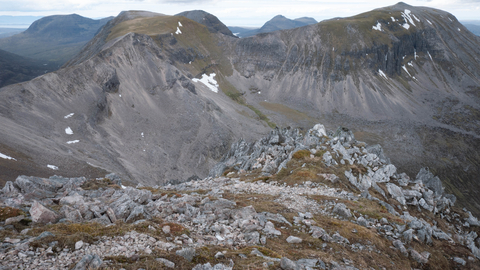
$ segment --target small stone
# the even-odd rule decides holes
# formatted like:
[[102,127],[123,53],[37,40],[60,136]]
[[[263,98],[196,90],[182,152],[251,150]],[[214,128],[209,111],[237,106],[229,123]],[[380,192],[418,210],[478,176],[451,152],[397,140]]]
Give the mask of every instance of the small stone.
[[170,226],[167,225],[162,227],[162,231],[166,234],[170,234],[171,229]]
[[336,204],[332,211],[334,213],[339,214],[337,215],[341,216],[345,218],[349,218],[353,216],[352,215],[350,211],[346,206],[346,205],[342,203],[337,203],[339,204]]
[[190,247],[186,247],[188,248],[182,248],[181,250],[177,250],[176,253],[178,255],[184,257],[187,261],[191,262],[193,258],[196,254],[195,249]]
[[302,239],[294,236],[289,236],[286,240],[287,242],[292,244],[301,243],[302,241]]
[[214,257],[217,259],[225,258],[225,255],[221,252],[217,252]]
[[464,266],[466,265],[466,261],[464,259],[457,257],[455,257],[453,258],[454,262],[455,262]]
[[410,252],[410,254],[412,258],[413,259],[419,263],[426,264],[428,262],[428,258],[426,258],[421,254],[416,251],[417,250],[411,249]]
[[81,241],[76,242],[75,245],[75,250],[81,249],[82,248],[84,244],[83,241],[79,240]]
[[26,217],[23,215],[19,215],[19,216],[8,218],[5,220],[5,225],[9,225],[12,224],[17,223],[24,219]]
[[299,265],[295,262],[285,257],[282,257],[280,263],[280,265],[281,269],[286,270],[299,270],[301,269]]
[[162,258],[158,258],[155,260],[161,263],[165,266],[169,268],[175,268],[175,263],[172,262],[166,259]]

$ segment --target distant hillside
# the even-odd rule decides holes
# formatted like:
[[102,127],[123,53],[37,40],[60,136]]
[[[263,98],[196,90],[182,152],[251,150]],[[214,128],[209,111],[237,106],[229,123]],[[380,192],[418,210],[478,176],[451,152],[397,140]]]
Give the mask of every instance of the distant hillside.
[[25,31],[19,34],[9,37],[0,39],[0,49],[25,57],[27,57],[55,64],[58,68],[79,52],[82,47],[94,36],[103,25],[112,18],[107,18],[99,20],[94,20],[73,14],[71,15],[55,15],[42,18],[36,21]]
[[18,34],[26,30],[26,28],[0,28],[0,38],[3,38],[15,35],[16,34]]
[[43,65],[41,61],[26,58],[1,50],[0,51],[0,88],[4,86],[16,83],[30,80],[36,77],[45,73],[53,70],[53,67],[47,65]]
[[238,27],[229,27],[229,29],[239,37],[247,37],[255,35],[261,33],[266,33],[280,30],[291,29],[317,23],[315,19],[309,17],[305,17],[299,18],[293,20],[281,15],[278,15],[273,18],[265,23],[261,28],[253,29]]
[[[479,22],[478,20],[479,24],[471,23],[462,22],[462,23],[469,31],[478,36],[480,36],[480,20]],[[475,22],[474,20],[473,22]]]

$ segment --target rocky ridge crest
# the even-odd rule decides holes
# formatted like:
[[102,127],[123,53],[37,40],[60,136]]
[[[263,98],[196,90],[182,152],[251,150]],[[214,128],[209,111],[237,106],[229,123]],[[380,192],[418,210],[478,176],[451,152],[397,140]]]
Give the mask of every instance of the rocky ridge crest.
[[332,133],[319,124],[304,134],[294,129],[276,129],[259,141],[248,143],[242,140],[234,144],[222,162],[213,168],[210,174],[218,176],[163,187],[123,186],[120,178],[114,174],[98,179],[52,177],[46,178],[20,176],[13,182],[8,182],[0,193],[2,214],[1,227],[2,243],[0,247],[1,267],[6,268],[65,269],[93,269],[105,267],[146,267],[192,269],[229,269],[240,267],[295,269],[363,269],[369,267],[386,267],[436,269],[446,268],[477,269],[480,256],[478,232],[480,223],[472,214],[454,207],[455,196],[444,193],[441,181],[425,168],[413,179],[397,171],[385,156],[380,145],[370,146],[356,140],[351,131],[343,127]]

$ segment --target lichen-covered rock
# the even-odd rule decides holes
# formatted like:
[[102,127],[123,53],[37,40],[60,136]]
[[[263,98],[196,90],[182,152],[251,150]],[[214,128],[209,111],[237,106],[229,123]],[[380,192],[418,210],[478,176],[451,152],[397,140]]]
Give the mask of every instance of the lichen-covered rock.
[[345,218],[349,218],[353,216],[352,215],[350,211],[346,206],[345,204],[341,203],[337,203],[333,209],[332,212],[341,216]]
[[38,223],[45,223],[43,224],[50,223],[54,223],[58,219],[58,215],[53,211],[47,208],[41,204],[37,201],[34,201],[29,211],[30,214],[33,222]]

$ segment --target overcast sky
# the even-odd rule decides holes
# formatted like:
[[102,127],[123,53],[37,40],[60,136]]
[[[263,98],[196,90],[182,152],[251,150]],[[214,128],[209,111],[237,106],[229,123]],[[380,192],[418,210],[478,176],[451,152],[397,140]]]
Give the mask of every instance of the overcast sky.
[[[75,13],[86,17],[95,18],[114,16],[124,10],[146,10],[170,15],[189,10],[201,9],[213,14],[228,26],[260,26],[276,15],[280,14],[292,19],[300,17],[312,17],[318,21],[335,17],[347,17],[384,6],[393,5],[399,1],[384,1],[379,5],[380,1],[364,0],[341,0],[337,1],[319,0],[123,0],[117,1],[111,0],[0,0],[0,15],[22,15],[43,16],[61,14],[70,14]],[[411,5],[433,7],[450,12],[460,20],[480,20],[480,0],[416,0],[405,2]]]

